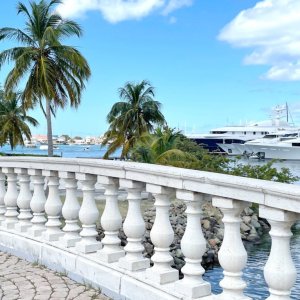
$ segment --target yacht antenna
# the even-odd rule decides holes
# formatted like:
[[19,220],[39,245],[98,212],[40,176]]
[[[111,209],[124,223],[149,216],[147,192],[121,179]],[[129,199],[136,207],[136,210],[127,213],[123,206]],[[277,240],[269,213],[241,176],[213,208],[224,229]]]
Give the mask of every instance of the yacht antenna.
[[[293,117],[290,110],[287,108],[287,117],[289,118],[287,120],[291,119],[291,124],[295,125],[293,118]],[[286,105],[288,108],[288,105],[286,101]]]
[[286,101],[286,111],[287,123],[289,123],[289,114],[288,105]]

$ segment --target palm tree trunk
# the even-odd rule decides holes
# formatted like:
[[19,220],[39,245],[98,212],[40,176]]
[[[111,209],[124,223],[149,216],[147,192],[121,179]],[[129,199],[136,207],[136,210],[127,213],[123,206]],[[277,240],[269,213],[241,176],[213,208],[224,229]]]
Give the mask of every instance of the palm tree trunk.
[[46,113],[47,127],[47,131],[48,149],[48,157],[53,157],[53,143],[52,130],[51,113],[50,100],[46,100]]
[[13,150],[14,149],[13,136],[11,133],[9,136],[9,141],[11,150]]

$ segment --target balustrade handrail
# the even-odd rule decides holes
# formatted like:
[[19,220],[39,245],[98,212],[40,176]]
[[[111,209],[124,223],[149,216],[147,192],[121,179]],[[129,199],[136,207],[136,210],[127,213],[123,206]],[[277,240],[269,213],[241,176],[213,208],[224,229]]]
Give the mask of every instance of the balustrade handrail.
[[293,184],[289,184],[274,182],[258,179],[242,177],[203,171],[182,169],[174,167],[131,162],[115,161],[97,159],[51,158],[45,157],[0,157],[0,167],[31,168],[44,170],[61,171],[80,173],[85,173],[139,181],[144,183],[157,184],[167,187],[186,190],[193,192],[198,192],[216,196],[228,197],[236,200],[247,201],[293,212],[300,213],[300,186]]

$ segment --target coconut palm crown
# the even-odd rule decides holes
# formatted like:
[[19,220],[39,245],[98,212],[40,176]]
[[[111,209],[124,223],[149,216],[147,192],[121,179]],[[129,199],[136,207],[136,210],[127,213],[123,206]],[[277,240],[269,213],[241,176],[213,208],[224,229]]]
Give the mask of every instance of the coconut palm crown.
[[20,93],[12,92],[7,95],[0,89],[0,144],[2,145],[8,141],[12,150],[19,144],[24,146],[24,136],[27,140],[31,140],[31,132],[29,124],[33,126],[37,126],[38,124],[37,120],[27,115],[23,108],[20,97],[21,95]]
[[38,104],[42,107],[44,113],[47,119],[48,153],[49,157],[53,155],[52,129],[51,116],[59,107],[64,108],[68,102],[73,107],[77,108],[80,103],[82,91],[85,87],[85,82],[89,77],[91,72],[88,63],[79,51],[73,47],[63,44],[63,39],[68,37],[75,36],[79,37],[83,34],[80,26],[74,21],[64,19],[54,11],[54,6],[62,2],[59,0],[54,0],[48,1],[42,0],[38,2],[31,2],[27,8],[23,3],[19,2],[17,6],[17,13],[25,15],[26,21],[24,30],[8,27],[0,28],[0,40],[15,40],[20,46],[5,50],[0,53],[0,68],[6,63],[12,63],[13,66],[6,79],[5,84],[5,90],[10,93],[15,87],[24,82],[25,86],[22,94],[22,98],[25,108],[31,108]]
[[139,162],[159,164],[166,165],[171,165],[181,167],[189,167],[197,162],[197,158],[193,155],[187,152],[183,151],[178,148],[178,144],[182,136],[181,132],[169,127],[165,126],[163,128],[159,127],[151,134],[148,133],[143,135],[139,140],[134,147],[132,151],[132,159]]
[[148,81],[144,80],[139,83],[127,82],[125,86],[119,89],[119,96],[123,101],[116,102],[112,107],[107,117],[109,128],[105,135],[103,143],[104,145],[108,145],[108,149],[103,158],[107,158],[120,147],[122,148],[121,158],[125,158],[136,142],[145,132],[152,132],[156,124],[157,125],[161,125],[165,123],[165,119],[160,110],[162,104],[154,99],[155,95],[154,88]]

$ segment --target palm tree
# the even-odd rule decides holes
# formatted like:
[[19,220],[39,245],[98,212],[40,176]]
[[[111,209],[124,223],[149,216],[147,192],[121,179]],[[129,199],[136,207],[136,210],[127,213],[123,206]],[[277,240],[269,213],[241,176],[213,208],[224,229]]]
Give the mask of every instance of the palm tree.
[[24,145],[24,136],[29,140],[31,139],[31,132],[29,127],[27,123],[36,127],[38,124],[37,120],[27,115],[23,108],[21,101],[21,93],[12,92],[6,96],[2,89],[0,92],[0,142],[2,145],[8,140],[12,150],[19,144]]
[[73,21],[65,20],[53,10],[53,6],[62,2],[59,0],[52,0],[49,2],[42,0],[37,3],[31,1],[28,9],[21,1],[17,6],[18,14],[25,14],[26,21],[25,30],[7,27],[0,29],[0,40],[4,39],[9,40],[13,39],[23,46],[16,47],[5,50],[0,53],[0,69],[5,62],[14,63],[12,70],[9,73],[5,82],[5,89],[9,92],[13,90],[21,81],[25,83],[22,99],[25,109],[31,108],[38,104],[42,107],[47,120],[48,156],[53,156],[52,126],[51,115],[54,114],[57,108],[64,108],[69,101],[71,106],[77,108],[80,103],[82,91],[85,87],[85,81],[90,77],[90,69],[88,63],[78,50],[73,47],[62,44],[62,40],[67,37],[75,36],[79,37],[83,34],[79,25]]
[[198,164],[198,160],[193,154],[183,151],[177,147],[182,136],[180,132],[168,127],[160,128],[159,126],[152,135],[148,133],[143,135],[135,146],[132,151],[132,159],[135,161],[147,163],[166,165],[170,165],[180,167],[194,167]]
[[165,123],[165,119],[160,110],[161,108],[161,103],[154,100],[155,95],[153,86],[148,81],[144,80],[138,84],[130,82],[126,83],[125,86],[119,89],[119,96],[123,101],[118,102],[113,105],[107,117],[107,120],[110,125],[108,130],[105,134],[103,145],[109,145],[108,149],[103,158],[107,158],[117,149],[122,147],[121,158],[127,157],[130,150],[141,136],[145,133],[153,131],[155,125],[161,125]]

